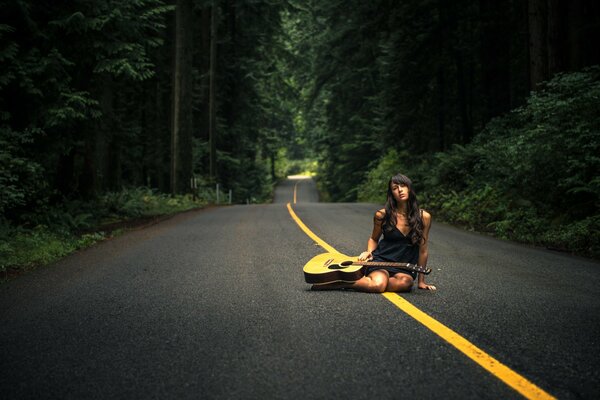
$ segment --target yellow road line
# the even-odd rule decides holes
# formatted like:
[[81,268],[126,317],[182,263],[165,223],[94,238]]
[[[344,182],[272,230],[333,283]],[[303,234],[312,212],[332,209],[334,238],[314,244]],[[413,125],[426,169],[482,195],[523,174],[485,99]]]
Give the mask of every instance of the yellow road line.
[[294,186],[293,199],[293,204],[296,204],[297,202],[297,188],[300,182],[306,179],[307,178],[302,178],[296,182]]
[[299,182],[300,181],[296,182],[295,187],[294,185],[293,200],[293,204],[296,204],[297,194],[297,187]]
[[496,377],[528,399],[554,399],[554,397],[528,380],[494,358],[476,346],[460,335],[425,313],[400,296],[396,293],[387,292],[382,295],[403,311],[431,330]]
[[[482,367],[493,375],[528,399],[556,399],[551,395],[527,379],[500,362],[476,346],[460,335],[422,311],[400,296],[396,293],[387,292],[382,295],[403,311],[409,315],[446,341]],[[310,237],[328,252],[335,253],[340,253],[316,235],[303,223],[295,213],[288,202],[287,207],[291,216],[301,229]]]

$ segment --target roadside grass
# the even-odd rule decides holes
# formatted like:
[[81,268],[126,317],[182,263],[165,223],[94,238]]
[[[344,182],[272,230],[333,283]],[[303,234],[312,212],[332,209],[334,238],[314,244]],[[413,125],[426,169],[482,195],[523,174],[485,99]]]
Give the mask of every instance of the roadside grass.
[[105,232],[97,232],[78,236],[74,234],[62,234],[52,231],[45,227],[39,227],[33,230],[25,230],[15,231],[13,235],[5,242],[2,265],[0,269],[0,280],[5,280],[13,276],[34,268],[52,263],[62,258],[75,251],[92,245],[108,237]]
[[22,224],[17,226],[6,223],[0,224],[0,282],[8,280],[23,273],[52,263],[74,252],[119,235],[126,231],[181,212],[205,207],[214,201],[209,193],[200,191],[196,197],[189,195],[171,196],[155,192],[146,188],[131,188],[113,193],[108,193],[91,202],[72,201],[51,207],[43,207],[38,211],[23,215]]

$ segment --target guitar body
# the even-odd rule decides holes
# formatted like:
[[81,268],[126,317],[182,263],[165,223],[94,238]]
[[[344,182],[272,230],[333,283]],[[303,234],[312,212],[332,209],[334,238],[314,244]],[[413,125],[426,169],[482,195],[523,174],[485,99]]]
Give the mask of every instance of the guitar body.
[[364,267],[361,265],[351,265],[347,267],[340,265],[341,262],[352,259],[342,254],[323,253],[312,258],[303,268],[304,272],[305,282],[312,284],[324,284],[336,282],[354,282],[364,276]]
[[409,271],[413,271],[428,274],[432,271],[428,268],[406,263],[382,262],[359,262],[356,257],[349,257],[339,253],[323,253],[312,258],[303,268],[306,283],[318,285],[339,282],[353,282],[358,280],[363,277],[366,267],[371,266],[376,266],[383,269],[390,268],[400,268]]

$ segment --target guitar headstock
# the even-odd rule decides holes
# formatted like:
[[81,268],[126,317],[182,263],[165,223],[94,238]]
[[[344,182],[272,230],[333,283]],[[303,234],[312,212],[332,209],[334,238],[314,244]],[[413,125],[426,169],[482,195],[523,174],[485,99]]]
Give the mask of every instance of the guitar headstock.
[[426,275],[430,274],[432,270],[428,267],[415,264],[409,264],[412,268],[412,270],[416,272],[425,274]]

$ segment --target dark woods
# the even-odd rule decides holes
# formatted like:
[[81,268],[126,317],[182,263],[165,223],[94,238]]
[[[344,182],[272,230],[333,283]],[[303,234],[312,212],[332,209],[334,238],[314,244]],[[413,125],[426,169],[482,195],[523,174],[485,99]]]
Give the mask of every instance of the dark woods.
[[319,177],[321,186],[334,201],[382,201],[388,177],[400,172],[410,175],[424,205],[436,218],[512,239],[591,254],[600,254],[600,189],[598,179],[600,144],[600,3],[581,0],[499,0],[459,1],[424,0],[362,2],[334,1],[312,2],[309,8],[297,5],[307,17],[299,22],[298,30],[311,33],[298,40],[304,55],[311,61],[307,99],[306,132],[319,149]]
[[[390,148],[409,151],[415,163],[424,154],[448,151],[455,144],[465,145],[493,119],[525,104],[531,90],[542,89],[542,84],[560,72],[575,71],[600,63],[600,4],[586,1],[531,1],[491,0],[469,1],[410,0],[406,1],[352,2],[342,1],[318,2],[313,28],[320,40],[313,47],[316,54],[315,87],[319,92],[311,98],[321,118],[310,118],[314,132],[322,131],[322,145],[328,153],[323,167],[328,173],[327,187],[333,187],[332,198],[340,200],[353,200],[357,198],[355,186],[365,171]],[[337,145],[343,139],[348,151],[338,151]],[[327,121],[327,129],[322,129],[322,121]]]
[[71,200],[90,202],[102,195],[129,187],[146,187],[160,193],[189,194],[192,176],[206,188],[217,183],[233,191],[233,202],[268,200],[273,183],[287,172],[298,172],[306,165],[297,160],[310,158],[318,161],[319,183],[326,198],[337,201],[374,200],[389,177],[401,170],[411,176],[425,203],[438,217],[520,240],[544,242],[544,224],[578,224],[559,243],[583,242],[574,247],[590,254],[590,243],[582,239],[584,231],[598,228],[598,115],[600,47],[600,3],[582,0],[456,0],[359,1],[355,0],[221,0],[156,0],[40,2],[29,0],[0,0],[2,15],[0,25],[0,211],[4,223],[36,225],[31,210],[43,210]]
[[23,209],[45,202],[73,198],[91,199],[104,192],[118,190],[124,186],[149,186],[162,192],[185,193],[190,192],[190,179],[194,174],[204,184],[221,183],[222,187],[234,188],[237,201],[249,198],[264,199],[269,183],[268,165],[279,143],[272,131],[276,128],[286,130],[285,121],[290,120],[275,96],[269,98],[263,87],[276,86],[278,77],[272,76],[280,47],[275,33],[280,29],[280,6],[262,2],[206,1],[181,0],[174,2],[155,0],[43,2],[2,0],[0,93],[2,157],[0,211],[15,217]]

